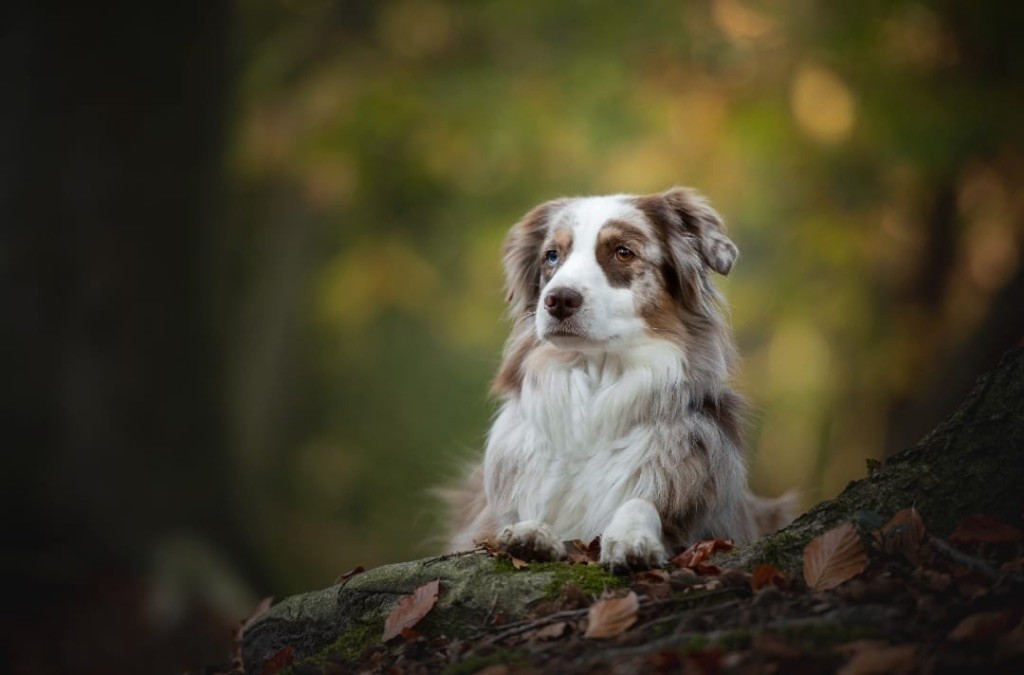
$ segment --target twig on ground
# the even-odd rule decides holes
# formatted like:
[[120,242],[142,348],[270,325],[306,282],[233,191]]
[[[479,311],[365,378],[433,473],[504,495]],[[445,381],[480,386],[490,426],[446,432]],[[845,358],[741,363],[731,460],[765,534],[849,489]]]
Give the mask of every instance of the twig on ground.
[[954,548],[945,541],[933,536],[928,536],[928,543],[939,553],[953,561],[970,569],[978,572],[993,580],[999,579],[1000,572],[990,565],[984,560],[961,551]]

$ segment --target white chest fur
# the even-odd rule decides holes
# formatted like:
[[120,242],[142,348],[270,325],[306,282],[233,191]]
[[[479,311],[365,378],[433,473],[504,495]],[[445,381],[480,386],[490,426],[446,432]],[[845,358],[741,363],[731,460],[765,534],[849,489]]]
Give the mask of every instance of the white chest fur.
[[615,354],[578,354],[570,358],[552,351],[538,350],[526,365],[526,375],[520,395],[504,404],[489,434],[485,465],[488,499],[500,521],[536,520],[549,524],[560,538],[588,540],[603,531],[620,505],[634,497],[650,499],[659,486],[649,479],[650,469],[666,452],[686,453],[685,444],[679,442],[680,427],[679,410],[685,409],[684,362],[678,349],[668,343],[650,342]]

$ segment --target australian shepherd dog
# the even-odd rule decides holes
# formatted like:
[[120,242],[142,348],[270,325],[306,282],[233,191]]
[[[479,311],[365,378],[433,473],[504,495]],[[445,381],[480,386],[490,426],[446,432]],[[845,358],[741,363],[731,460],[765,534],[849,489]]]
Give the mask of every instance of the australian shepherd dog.
[[729,385],[736,354],[722,299],[712,284],[711,273],[728,274],[739,254],[736,245],[727,237],[722,219],[703,197],[691,189],[679,188],[647,196],[621,195],[559,199],[537,206],[512,228],[503,249],[512,327],[493,389],[501,404],[487,438],[485,456],[451,498],[456,511],[448,549],[465,551],[484,539],[531,559],[557,559],[565,556],[564,540],[601,538],[601,563],[613,568],[660,566],[674,549],[695,540],[716,537],[745,543],[783,526],[791,519],[792,498],[764,499],[750,494],[740,432],[744,401]]

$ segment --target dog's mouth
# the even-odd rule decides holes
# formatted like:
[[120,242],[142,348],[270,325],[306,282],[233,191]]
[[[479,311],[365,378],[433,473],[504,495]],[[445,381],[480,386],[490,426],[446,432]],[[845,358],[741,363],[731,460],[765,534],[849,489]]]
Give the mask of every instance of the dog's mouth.
[[541,337],[557,347],[577,347],[581,345],[594,343],[593,338],[575,322],[570,319],[561,321],[547,325],[541,333]]

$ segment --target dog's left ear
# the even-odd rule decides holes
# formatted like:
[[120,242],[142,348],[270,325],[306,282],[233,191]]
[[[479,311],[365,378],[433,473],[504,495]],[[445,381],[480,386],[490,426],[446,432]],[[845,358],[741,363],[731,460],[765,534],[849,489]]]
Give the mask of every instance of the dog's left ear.
[[709,205],[708,200],[693,189],[679,187],[643,199],[648,211],[653,210],[655,217],[667,224],[668,244],[678,257],[680,247],[694,246],[707,267],[723,275],[728,275],[739,253],[738,248],[726,235],[723,218]]

